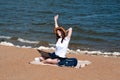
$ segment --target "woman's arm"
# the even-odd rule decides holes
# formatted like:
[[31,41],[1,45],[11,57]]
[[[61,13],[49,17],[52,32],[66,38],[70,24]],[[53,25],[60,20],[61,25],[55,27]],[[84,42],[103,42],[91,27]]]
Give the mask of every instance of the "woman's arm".
[[59,15],[55,15],[57,16],[54,16],[55,28],[59,27],[57,22]]
[[65,32],[69,33],[67,35],[67,37],[71,38],[72,32],[72,28],[70,28]]

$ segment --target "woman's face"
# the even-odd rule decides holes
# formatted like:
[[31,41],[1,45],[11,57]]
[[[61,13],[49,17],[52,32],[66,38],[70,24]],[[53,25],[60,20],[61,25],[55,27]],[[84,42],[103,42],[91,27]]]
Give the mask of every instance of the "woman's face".
[[62,31],[58,30],[57,31],[58,36],[61,36],[61,32]]

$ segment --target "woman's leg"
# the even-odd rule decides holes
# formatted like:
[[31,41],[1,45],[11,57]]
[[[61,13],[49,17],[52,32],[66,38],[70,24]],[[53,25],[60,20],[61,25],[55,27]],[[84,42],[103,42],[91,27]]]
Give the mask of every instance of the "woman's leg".
[[49,58],[45,60],[44,59],[43,63],[54,64],[58,64],[59,60],[57,59],[53,59]]

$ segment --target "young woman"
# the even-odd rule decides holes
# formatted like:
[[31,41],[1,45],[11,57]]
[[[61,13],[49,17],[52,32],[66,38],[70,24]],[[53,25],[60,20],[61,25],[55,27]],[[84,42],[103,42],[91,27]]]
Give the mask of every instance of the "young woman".
[[63,27],[59,27],[57,23],[58,16],[57,14],[54,18],[55,22],[55,27],[54,31],[56,35],[56,47],[55,54],[60,57],[65,58],[66,56],[67,51],[70,40],[72,33],[72,28],[70,28],[66,31]]
[[[54,32],[56,35],[56,45],[55,52],[51,54],[48,54],[50,55],[46,58],[44,57],[40,57],[41,60],[43,60],[41,61],[45,63],[56,64],[60,66],[76,66],[77,64],[77,59],[75,58],[67,58],[66,55],[69,43],[71,38],[72,32],[72,28],[70,28],[67,30],[66,31],[63,27],[59,27],[57,21],[59,16],[57,14],[54,18],[55,24]],[[45,51],[40,51],[41,53]]]

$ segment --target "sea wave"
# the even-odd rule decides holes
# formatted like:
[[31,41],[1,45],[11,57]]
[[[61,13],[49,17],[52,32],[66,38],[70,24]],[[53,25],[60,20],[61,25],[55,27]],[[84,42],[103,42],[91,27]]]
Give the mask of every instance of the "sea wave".
[[32,41],[24,39],[18,37],[14,37],[4,36],[0,36],[0,39],[5,39],[10,40],[14,40],[25,43],[36,44],[40,42],[38,41]]
[[12,37],[6,36],[0,36],[0,38],[10,39]]
[[20,38],[18,38],[18,41],[27,43],[36,44],[34,43],[39,43],[39,41],[33,41],[27,40]]

